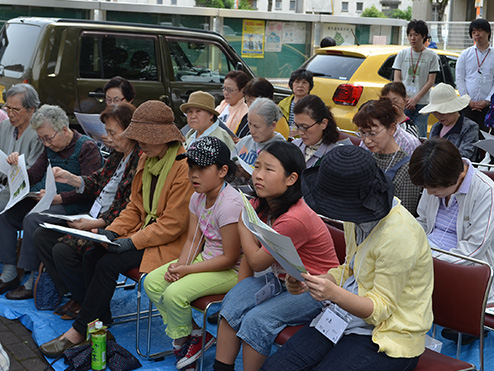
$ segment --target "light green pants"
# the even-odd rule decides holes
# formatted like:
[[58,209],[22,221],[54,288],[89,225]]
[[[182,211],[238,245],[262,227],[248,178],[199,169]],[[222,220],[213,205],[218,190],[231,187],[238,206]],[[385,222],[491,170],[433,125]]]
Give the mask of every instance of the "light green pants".
[[[166,333],[170,338],[175,339],[187,336],[192,332],[192,312],[190,303],[198,298],[209,295],[220,294],[228,292],[238,281],[238,273],[233,269],[215,272],[205,272],[189,274],[175,282],[169,283],[164,280],[164,276],[167,271],[169,265],[176,262],[175,260],[160,267],[149,273],[145,279],[144,286],[146,292],[148,296],[155,305],[161,314],[165,325],[167,324]],[[200,253],[193,262],[193,264],[203,261],[202,255]]]

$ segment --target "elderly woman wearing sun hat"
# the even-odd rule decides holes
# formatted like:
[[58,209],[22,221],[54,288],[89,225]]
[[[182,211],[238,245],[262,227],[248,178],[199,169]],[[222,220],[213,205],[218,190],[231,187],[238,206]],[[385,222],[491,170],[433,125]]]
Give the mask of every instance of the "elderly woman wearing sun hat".
[[207,92],[197,91],[189,95],[188,102],[181,105],[179,109],[187,115],[187,122],[191,129],[186,135],[186,147],[188,148],[190,144],[194,142],[201,137],[209,136],[216,137],[225,143],[230,150],[233,150],[235,146],[233,140],[226,130],[220,127],[220,123],[217,119],[218,113],[215,109],[215,101],[213,96]]
[[456,93],[453,87],[447,84],[439,83],[432,91],[430,95],[430,103],[418,112],[424,114],[432,113],[438,121],[431,129],[429,137],[439,137],[444,138],[452,142],[459,149],[462,156],[471,160],[475,160],[476,151],[473,143],[477,142],[479,138],[479,129],[478,124],[464,115],[461,111],[469,105],[470,97],[466,94],[460,97]]
[[[432,323],[433,264],[427,238],[421,226],[393,195],[393,186],[391,181],[377,165],[371,154],[364,149],[354,146],[338,146],[325,155],[320,166],[305,170],[302,179],[302,189],[305,201],[317,212],[328,217],[345,221],[346,261],[338,267],[330,269],[326,275],[301,274],[306,280],[302,283],[291,277],[287,278],[287,288],[293,295],[309,291],[312,297],[324,303],[323,316],[313,319],[315,326],[307,325],[290,338],[286,344],[265,362],[261,370],[265,370],[339,369],[366,370],[373,369],[400,370],[413,370],[424,350],[425,336]],[[335,344],[324,333],[341,335]],[[339,319],[340,324],[332,327],[328,323],[328,319]]]
[[174,118],[172,110],[161,101],[147,101],[139,106],[134,112],[130,125],[121,135],[126,138],[136,140],[143,151],[132,186],[130,202],[117,218],[105,229],[92,230],[109,238],[115,245],[105,245],[97,244],[84,255],[84,269],[87,291],[78,317],[69,330],[62,335],[40,346],[40,350],[49,357],[55,357],[74,344],[78,344],[85,339],[87,324],[98,318],[108,325],[111,321],[110,303],[119,274],[139,266],[140,272],[147,273],[172,260],[178,258],[187,235],[188,227],[188,204],[193,191],[188,178],[188,167],[185,162],[175,161],[177,155],[185,152],[183,145],[184,138],[173,122]]

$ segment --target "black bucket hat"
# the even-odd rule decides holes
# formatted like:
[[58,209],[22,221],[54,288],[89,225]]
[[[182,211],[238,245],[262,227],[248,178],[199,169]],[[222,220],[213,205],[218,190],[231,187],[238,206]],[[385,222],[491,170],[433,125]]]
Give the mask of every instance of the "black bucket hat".
[[380,169],[369,151],[352,145],[337,146],[325,155],[319,167],[310,168],[305,170],[302,177],[302,190],[306,203],[316,212],[330,218],[352,222],[358,224],[382,219],[391,210],[394,193],[394,187],[392,181]]

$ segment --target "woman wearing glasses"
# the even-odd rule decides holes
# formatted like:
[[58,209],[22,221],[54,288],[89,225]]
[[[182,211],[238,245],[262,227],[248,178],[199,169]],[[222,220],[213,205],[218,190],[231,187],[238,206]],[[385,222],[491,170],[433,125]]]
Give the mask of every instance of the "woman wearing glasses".
[[[43,150],[43,144],[37,141],[37,133],[29,124],[33,114],[40,104],[38,94],[34,88],[28,84],[18,84],[13,86],[6,92],[6,102],[3,107],[8,116],[8,120],[2,120],[0,123],[0,150],[8,155],[13,152],[17,152],[25,156],[26,165],[28,169],[34,164]],[[0,211],[2,211],[9,200],[10,194],[6,177],[0,172],[0,187],[7,186],[2,190],[0,189]]]
[[297,131],[300,137],[292,142],[301,150],[305,157],[307,168],[318,166],[323,156],[329,151],[339,144],[352,144],[349,139],[337,143],[339,136],[338,130],[332,114],[329,109],[319,97],[314,95],[308,95],[298,101],[293,108],[294,116],[294,127]]
[[400,148],[395,139],[395,135],[397,128],[397,114],[390,100],[386,98],[382,98],[376,101],[370,101],[363,105],[353,119],[359,130],[358,134],[361,138],[364,145],[370,150],[378,166],[393,182],[395,189],[394,195],[400,199],[404,207],[415,216],[417,216],[417,207],[422,188],[414,185],[411,181],[408,171],[410,157]]
[[234,131],[243,117],[248,112],[248,108],[244,100],[243,90],[249,81],[248,75],[242,71],[234,70],[226,74],[222,90],[223,90],[224,100],[216,107],[216,111],[220,113],[218,119],[226,125],[230,130]]
[[107,105],[116,104],[123,102],[132,103],[135,97],[135,90],[132,84],[127,80],[119,76],[116,76],[106,83],[104,87],[105,101]]
[[[33,234],[41,222],[64,223],[60,220],[35,213],[26,215],[45,194],[45,184],[47,168],[50,162],[53,167],[57,166],[74,174],[81,175],[90,175],[102,166],[102,158],[95,142],[88,137],[70,129],[68,117],[59,106],[42,105],[34,114],[31,120],[31,127],[36,130],[39,141],[46,147],[35,163],[28,171],[31,192],[39,192],[37,199],[26,198],[21,201],[5,212],[0,215],[0,233],[3,243],[0,249],[0,261],[3,265],[3,269],[0,282],[0,295],[9,290],[15,290],[8,294],[7,298],[16,300],[29,298],[33,297],[33,274],[40,264],[35,249]],[[93,197],[83,194],[77,194],[75,188],[66,184],[57,183],[57,192],[47,212],[54,214],[80,214],[89,211]],[[27,282],[21,287],[16,268],[16,251],[17,233],[20,229],[24,231],[21,252],[17,266],[32,272]],[[19,153],[15,152],[8,156],[7,162],[12,165],[18,162]]]

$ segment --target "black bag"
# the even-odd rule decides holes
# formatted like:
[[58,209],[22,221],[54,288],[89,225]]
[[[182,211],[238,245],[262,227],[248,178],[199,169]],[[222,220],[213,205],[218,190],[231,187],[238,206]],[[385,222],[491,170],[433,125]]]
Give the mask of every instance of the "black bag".
[[43,263],[41,263],[38,272],[35,272],[34,277],[35,282],[34,287],[33,293],[34,297],[35,305],[38,310],[53,310],[60,304],[61,296],[58,292],[54,283],[46,270]]

